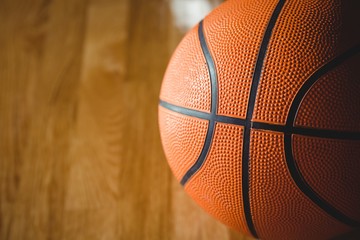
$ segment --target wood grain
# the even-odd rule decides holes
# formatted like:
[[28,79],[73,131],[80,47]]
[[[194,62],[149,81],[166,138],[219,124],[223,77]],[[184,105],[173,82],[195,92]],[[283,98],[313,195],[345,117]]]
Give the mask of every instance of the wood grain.
[[[108,239],[147,240],[170,239],[177,240],[224,239],[233,240],[250,239],[232,231],[206,214],[188,197],[172,175],[164,157],[160,142],[157,120],[157,108],[160,85],[169,58],[186,31],[221,1],[184,0],[92,0],[35,0],[31,1],[1,0],[0,5],[0,239]],[[194,17],[194,8],[198,13]]]

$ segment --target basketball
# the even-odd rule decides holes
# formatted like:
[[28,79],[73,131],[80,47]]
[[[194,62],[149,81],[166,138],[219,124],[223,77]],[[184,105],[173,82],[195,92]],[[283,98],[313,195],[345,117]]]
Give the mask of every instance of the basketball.
[[188,32],[176,49],[168,65],[161,88],[158,114],[160,133],[164,151],[171,170],[184,189],[205,211],[231,228],[255,238],[268,239],[330,239],[360,226],[360,8],[357,0],[258,0],[228,0],[213,11]]

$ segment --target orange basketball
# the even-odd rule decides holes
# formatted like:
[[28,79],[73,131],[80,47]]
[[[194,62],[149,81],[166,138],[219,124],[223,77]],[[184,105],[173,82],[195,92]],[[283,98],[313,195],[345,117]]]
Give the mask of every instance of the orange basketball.
[[360,226],[360,8],[357,0],[229,0],[216,9],[188,33],[175,51],[164,77],[160,96],[159,115],[160,132],[165,153],[171,169],[186,191],[200,206],[213,216],[234,229],[261,239],[328,239]]

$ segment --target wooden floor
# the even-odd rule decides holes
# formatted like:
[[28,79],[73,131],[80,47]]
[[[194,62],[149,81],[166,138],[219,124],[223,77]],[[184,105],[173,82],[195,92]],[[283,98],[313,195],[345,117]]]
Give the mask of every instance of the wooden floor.
[[230,230],[209,216],[193,203],[173,177],[166,162],[160,143],[157,121],[157,105],[161,80],[172,52],[186,31],[221,1],[212,0],[38,0],[26,1],[16,0],[0,0],[0,239],[35,239],[69,239],[180,240],[235,240],[248,239]]

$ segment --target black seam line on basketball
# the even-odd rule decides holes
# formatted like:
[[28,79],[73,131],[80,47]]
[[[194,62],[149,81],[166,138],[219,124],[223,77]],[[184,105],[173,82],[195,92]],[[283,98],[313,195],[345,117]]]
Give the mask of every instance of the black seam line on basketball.
[[[310,199],[318,206],[324,210],[325,212],[339,221],[350,226],[355,227],[360,226],[360,223],[352,219],[341,212],[334,207],[324,199],[319,196],[315,191],[306,181],[297,165],[293,155],[292,139],[292,135],[286,134],[284,137],[284,144],[287,167],[291,175],[299,189]],[[332,60],[326,64],[313,74],[303,85],[295,97],[293,102],[290,108],[289,114],[286,123],[286,127],[290,127],[294,126],[295,119],[299,108],[300,108],[301,102],[307,93],[316,82],[318,80],[324,75],[335,68],[348,59],[353,56],[360,52],[360,43]]]
[[[288,134],[294,134],[314,137],[335,139],[344,140],[360,140],[360,132],[352,132],[340,131],[324,129],[320,129],[300,127],[287,126],[267,123],[259,122],[252,122],[252,128],[259,130],[266,130]],[[206,120],[211,120],[217,122],[242,126],[245,126],[245,119],[238,118],[220,115],[214,115],[210,113],[191,109],[175,105],[162,100],[160,100],[159,105],[167,109],[180,114]]]
[[302,99],[304,98],[307,93],[315,83],[318,80],[324,75],[332,70],[341,64],[348,59],[354,56],[360,52],[360,44],[358,44],[348,50],[327,63],[309,77],[302,86],[296,95],[291,105],[287,119],[286,124],[288,126],[293,126],[298,110],[300,107]]
[[251,126],[255,129],[264,130],[269,130],[277,132],[281,132],[287,134],[294,134],[306,136],[335,139],[344,140],[360,140],[360,132],[350,132],[333,130],[323,129],[308,128],[302,127],[298,127],[279,125],[272,124],[259,122],[253,122]]
[[165,108],[174,112],[180,113],[180,114],[206,120],[218,122],[230,124],[244,126],[245,124],[245,120],[243,119],[231,117],[220,115],[216,115],[209,113],[182,107],[160,100],[159,105]]
[[305,180],[301,174],[299,174],[300,171],[293,157],[292,148],[292,134],[284,134],[284,144],[285,156],[287,164],[288,169],[291,175],[291,176],[295,183],[302,192],[318,206],[322,209],[328,214],[339,221],[349,226],[354,227],[359,227],[360,225],[358,222],[352,219],[341,212],[334,207],[321,197],[315,192],[312,189],[309,185]]
[[217,107],[218,89],[217,76],[215,64],[208,47],[206,41],[204,34],[203,27],[203,20],[199,22],[198,30],[198,34],[199,40],[201,47],[207,66],[209,74],[211,87],[211,102],[210,106],[211,110],[211,115],[214,116],[209,119],[209,123],[204,145],[201,151],[200,155],[194,165],[187,171],[183,177],[180,182],[184,186],[192,176],[201,168],[205,161],[211,145],[214,134],[215,126],[215,122],[214,120],[217,113]]
[[285,0],[279,0],[275,8],[269,21],[262,40],[256,62],[251,86],[249,100],[247,108],[246,119],[245,128],[244,126],[243,143],[242,166],[242,192],[243,206],[246,220],[249,230],[254,237],[257,238],[257,234],[252,218],[250,202],[249,189],[250,189],[249,182],[250,172],[249,174],[250,164],[250,148],[251,128],[252,124],[251,122],[255,104],[256,98],[257,93],[262,71],[265,58],[272,33],[278,18],[283,7],[285,3]]

